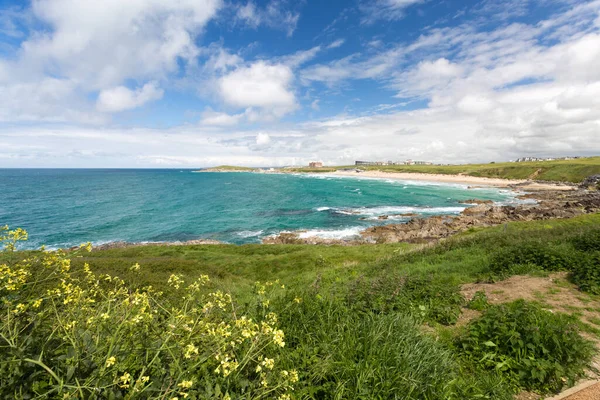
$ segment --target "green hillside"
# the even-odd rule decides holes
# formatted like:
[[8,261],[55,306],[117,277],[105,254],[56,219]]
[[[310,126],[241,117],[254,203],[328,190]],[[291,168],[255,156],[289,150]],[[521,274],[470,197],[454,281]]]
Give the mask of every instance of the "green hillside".
[[[376,170],[392,172],[397,172],[441,174],[463,174],[471,176],[508,179],[531,179],[543,181],[558,181],[578,183],[590,175],[600,174],[600,156],[573,160],[533,162],[473,164],[455,165],[409,165],[387,166],[363,166],[357,167],[364,170]],[[353,166],[341,166],[339,167],[328,167],[315,171],[307,168],[297,169],[298,172],[329,172],[333,169],[346,168],[357,168]]]
[[[136,398],[269,399],[399,398],[408,399],[509,399],[522,390],[551,394],[573,384],[585,372],[594,351],[588,339],[600,341],[600,285],[597,270],[600,260],[600,214],[571,219],[512,223],[499,227],[474,230],[432,246],[405,245],[323,246],[279,245],[150,246],[66,254],[0,251],[0,313],[0,398],[21,398]],[[487,291],[479,290],[466,297],[463,285],[480,286],[483,281],[491,285]],[[517,291],[499,281],[517,278]],[[514,296],[528,296],[526,302]]]

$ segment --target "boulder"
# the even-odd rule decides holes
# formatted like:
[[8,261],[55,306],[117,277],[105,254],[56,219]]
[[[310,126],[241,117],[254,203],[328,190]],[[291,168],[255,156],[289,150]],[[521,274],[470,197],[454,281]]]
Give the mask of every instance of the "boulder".
[[588,177],[581,182],[580,186],[581,188],[588,189],[593,189],[600,190],[600,174],[596,174]]

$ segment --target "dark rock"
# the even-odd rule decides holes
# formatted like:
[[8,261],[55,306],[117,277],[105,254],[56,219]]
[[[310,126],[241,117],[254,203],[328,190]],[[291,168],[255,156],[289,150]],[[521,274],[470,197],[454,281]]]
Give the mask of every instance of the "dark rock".
[[581,182],[580,187],[585,189],[592,188],[598,190],[600,190],[600,174],[596,174],[588,177]]

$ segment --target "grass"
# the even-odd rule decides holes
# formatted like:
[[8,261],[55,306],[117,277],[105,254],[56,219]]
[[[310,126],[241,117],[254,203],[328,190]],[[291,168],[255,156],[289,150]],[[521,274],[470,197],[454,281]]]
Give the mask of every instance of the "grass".
[[[120,276],[127,281],[161,288],[172,273],[181,273],[189,279],[195,279],[199,276],[205,274],[210,276],[215,287],[229,291],[235,295],[244,297],[248,294],[256,281],[273,280],[278,279],[296,286],[305,286],[313,282],[319,277],[327,281],[335,281],[340,275],[357,276],[371,265],[389,257],[409,250],[411,245],[401,243],[397,244],[349,246],[264,245],[256,244],[242,245],[150,246],[95,251],[72,261],[75,268],[86,262],[93,266],[96,272]],[[145,273],[141,279],[128,268],[136,262],[141,265]]]
[[[558,267],[569,270],[572,266],[556,254],[574,260],[597,245],[595,233],[600,223],[600,213],[568,219],[509,223],[506,227],[494,227],[463,233],[432,246],[397,244],[351,246],[247,245],[148,246],[105,250],[73,255],[71,268],[75,275],[87,263],[96,274],[108,274],[123,278],[130,294],[148,284],[165,293],[166,303],[178,308],[182,296],[167,283],[171,274],[179,274],[187,284],[206,273],[213,281],[205,290],[230,293],[235,300],[235,314],[260,319],[262,315],[253,300],[255,281],[277,281],[286,288],[278,288],[268,309],[278,315],[278,327],[285,332],[286,346],[269,356],[276,359],[278,368],[298,371],[300,381],[294,385],[294,396],[300,399],[377,398],[436,399],[510,399],[516,391],[526,388],[544,392],[558,390],[578,377],[589,360],[589,346],[578,336],[580,330],[596,335],[599,330],[583,323],[573,324],[577,311],[569,318],[544,311],[532,303],[516,302],[506,309],[490,306],[484,298],[468,305],[482,314],[467,326],[454,326],[463,306],[467,306],[459,291],[460,284],[501,279],[495,269],[499,266],[505,276],[522,270],[502,265],[523,262],[510,255],[521,249],[528,249],[527,271],[554,270],[553,260],[560,260]],[[228,387],[233,398],[250,398],[243,390],[261,386],[253,369],[231,378],[219,378],[221,387]],[[16,260],[37,252],[0,253],[0,263],[15,264]],[[65,372],[84,379],[86,373],[65,365]],[[13,378],[7,390],[19,382],[20,370],[10,370]],[[517,331],[524,342],[510,345],[505,338],[514,338]],[[536,334],[535,321],[543,321],[543,335]],[[69,342],[56,347],[69,354]],[[593,274],[581,275],[579,279],[597,279]],[[535,362],[524,356],[526,350],[535,356]],[[131,369],[144,368],[132,359]],[[130,270],[135,263],[140,263],[140,272]],[[138,347],[137,337],[127,339]],[[151,330],[160,333],[161,324]],[[55,359],[59,369],[63,358]],[[11,352],[13,358],[22,353]]]
[[[591,157],[572,160],[567,160],[536,162],[472,164],[456,165],[408,165],[386,166],[359,166],[363,170],[376,170],[390,172],[398,172],[440,174],[463,174],[478,177],[513,179],[532,179],[542,181],[560,181],[577,183],[583,181],[586,177],[600,173],[600,157]],[[355,168],[355,166],[321,168],[317,171],[301,168],[294,170],[298,172],[329,172],[338,168]]]
[[220,166],[212,167],[213,168],[208,168],[208,170],[213,170],[232,171],[253,171],[257,169],[255,168],[239,166],[221,165]]

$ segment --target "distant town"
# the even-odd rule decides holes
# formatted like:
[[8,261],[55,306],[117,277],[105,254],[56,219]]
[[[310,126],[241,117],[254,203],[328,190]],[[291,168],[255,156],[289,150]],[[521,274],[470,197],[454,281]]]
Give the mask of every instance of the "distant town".
[[381,166],[402,165],[433,165],[433,162],[423,161],[405,160],[407,161],[355,161],[355,166]]
[[557,158],[549,157],[542,158],[536,157],[525,157],[519,158],[515,160],[511,160],[511,162],[532,162],[547,161],[568,160],[572,160],[582,158],[578,156],[574,156],[576,157],[555,157]]
[[[355,161],[354,166],[384,166],[407,165],[434,165],[433,162],[426,161],[410,160],[411,159],[403,161]],[[548,161],[571,160],[582,158],[578,156],[566,156],[564,157],[522,157],[515,160],[511,160],[508,162],[537,162]],[[308,167],[311,168],[324,168],[323,162],[317,161],[309,162]],[[440,166],[444,164],[436,164]]]

